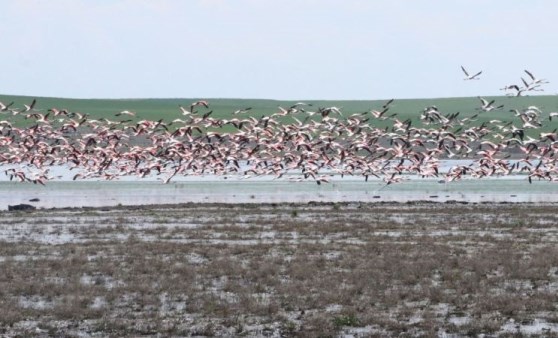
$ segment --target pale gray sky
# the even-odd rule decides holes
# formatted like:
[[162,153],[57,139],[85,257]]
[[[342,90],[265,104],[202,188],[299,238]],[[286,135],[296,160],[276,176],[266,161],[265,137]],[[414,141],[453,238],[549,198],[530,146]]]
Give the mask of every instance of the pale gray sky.
[[[556,41],[558,0],[407,0],[102,0],[1,0],[0,27],[2,77],[0,94],[86,98],[194,97],[213,98],[332,99],[371,99],[500,95],[502,86],[520,82],[525,69],[552,82],[545,86],[546,94],[555,94],[558,88],[558,45]],[[480,81],[462,81],[461,64],[471,72],[483,71]]]

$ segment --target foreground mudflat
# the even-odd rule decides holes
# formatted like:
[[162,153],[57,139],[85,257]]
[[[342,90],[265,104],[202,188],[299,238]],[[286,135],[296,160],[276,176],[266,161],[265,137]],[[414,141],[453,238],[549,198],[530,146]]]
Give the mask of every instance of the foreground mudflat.
[[211,336],[338,336],[444,335],[457,336],[484,334],[504,336],[517,334],[551,335],[558,333],[558,206],[550,204],[347,203],[311,204],[189,204],[165,206],[38,210],[31,212],[0,212],[0,334],[8,336],[135,336],[142,335]]

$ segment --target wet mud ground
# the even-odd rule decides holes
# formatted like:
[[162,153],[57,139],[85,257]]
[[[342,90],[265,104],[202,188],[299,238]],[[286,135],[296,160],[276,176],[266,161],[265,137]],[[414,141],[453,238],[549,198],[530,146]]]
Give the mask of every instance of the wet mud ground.
[[0,336],[43,336],[86,337],[127,336],[332,337],[440,336],[447,337],[478,336],[557,336],[558,329],[558,204],[444,203],[414,202],[408,203],[208,204],[192,204],[93,208],[41,209],[29,212],[0,211]]

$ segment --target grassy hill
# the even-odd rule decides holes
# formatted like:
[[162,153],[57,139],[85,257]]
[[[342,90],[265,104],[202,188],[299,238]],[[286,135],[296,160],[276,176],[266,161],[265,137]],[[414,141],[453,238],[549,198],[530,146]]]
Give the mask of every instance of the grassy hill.
[[[35,108],[46,112],[50,108],[67,109],[73,112],[87,113],[92,118],[112,118],[114,114],[124,110],[129,110],[137,113],[136,119],[165,120],[169,121],[181,116],[179,105],[188,106],[199,98],[153,99],[77,99],[0,95],[0,101],[6,103],[15,102],[13,107],[23,107],[23,104],[29,104],[35,97],[37,101]],[[419,120],[421,111],[428,106],[436,105],[442,113],[448,114],[459,112],[461,118],[479,113],[480,101],[477,97],[465,97],[461,98],[397,99],[391,104],[389,114],[396,113],[401,120],[409,118],[415,122]],[[496,97],[484,97],[488,100],[496,99],[495,105],[504,104],[503,110],[487,112],[480,112],[478,119],[479,123],[496,119],[508,121],[517,119],[509,109],[523,109],[529,106],[536,106],[543,110],[545,121],[544,129],[552,129],[558,126],[558,122],[549,123],[546,118],[551,111],[558,111],[558,96],[552,95],[539,96],[511,97],[502,96]],[[256,116],[269,115],[278,111],[278,107],[288,107],[299,101],[288,101],[257,99],[205,99],[209,102],[214,118],[229,118],[235,110],[249,107],[253,108],[245,116]],[[314,106],[307,109],[315,110],[319,107],[340,107],[345,116],[355,113],[361,113],[372,109],[379,110],[387,100],[310,100],[305,102],[310,103]],[[21,118],[16,118],[15,123],[19,124],[23,123]],[[373,122],[381,125],[383,122]]]

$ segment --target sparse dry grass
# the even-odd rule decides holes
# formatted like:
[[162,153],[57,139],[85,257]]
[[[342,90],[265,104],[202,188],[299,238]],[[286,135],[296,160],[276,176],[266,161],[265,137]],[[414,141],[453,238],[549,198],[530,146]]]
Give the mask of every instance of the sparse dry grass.
[[0,335],[91,336],[157,335],[196,336],[277,336],[326,337],[349,333],[355,336],[430,336],[445,333],[461,336],[485,334],[511,336],[537,323],[548,331],[538,331],[548,336],[558,332],[558,216],[553,205],[482,204],[478,205],[417,203],[413,204],[193,205],[100,209],[39,210],[28,214],[0,212]]

